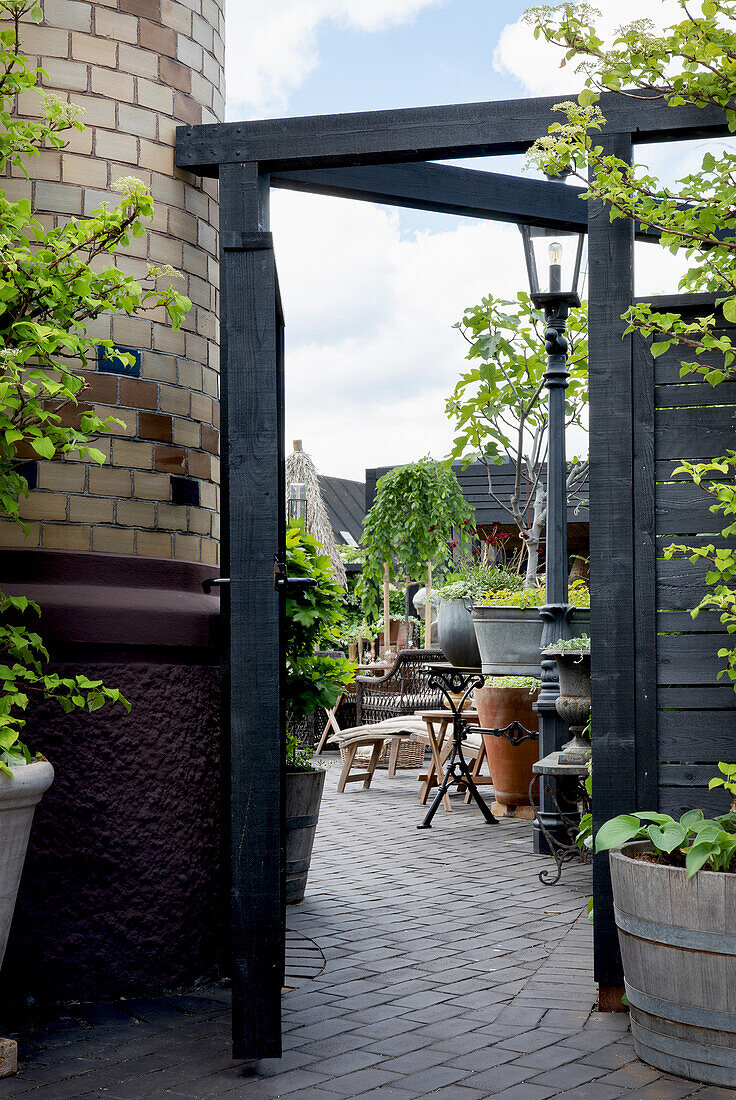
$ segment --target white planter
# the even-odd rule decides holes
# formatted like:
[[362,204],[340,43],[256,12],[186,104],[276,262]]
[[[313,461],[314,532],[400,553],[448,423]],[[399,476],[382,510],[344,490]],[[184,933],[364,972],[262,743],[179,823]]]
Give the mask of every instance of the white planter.
[[46,761],[41,761],[12,768],[14,779],[0,773],[0,966],[3,961],[27,848],[35,807],[54,779],[54,768]]

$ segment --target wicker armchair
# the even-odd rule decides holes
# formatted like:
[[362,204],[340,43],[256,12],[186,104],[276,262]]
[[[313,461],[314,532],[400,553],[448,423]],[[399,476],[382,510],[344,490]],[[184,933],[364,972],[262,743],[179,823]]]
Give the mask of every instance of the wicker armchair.
[[435,709],[442,705],[442,696],[438,690],[430,687],[427,664],[445,661],[444,654],[439,649],[426,650],[406,649],[400,651],[392,668],[380,676],[364,676],[356,678],[356,722],[358,726],[376,723],[389,718],[412,714],[417,711]]

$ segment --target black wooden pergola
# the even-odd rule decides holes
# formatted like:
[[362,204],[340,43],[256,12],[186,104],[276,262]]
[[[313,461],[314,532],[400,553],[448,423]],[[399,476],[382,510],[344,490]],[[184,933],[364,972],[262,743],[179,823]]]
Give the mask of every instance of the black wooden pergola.
[[[548,128],[557,98],[543,98],[185,127],[177,129],[176,165],[220,181],[222,470],[222,574],[232,581],[223,591],[223,617],[229,627],[223,660],[224,705],[230,750],[233,1033],[235,1055],[248,1059],[281,1054],[280,999],[284,968],[284,784],[283,717],[279,700],[281,601],[274,587],[274,559],[282,558],[284,533],[283,322],[269,218],[269,188],[279,187],[464,216],[587,231],[589,239],[590,406],[590,512],[591,568],[595,583],[592,603],[595,823],[636,806],[657,808],[661,783],[656,737],[656,633],[653,588],[655,542],[652,403],[635,371],[632,336],[623,337],[621,316],[633,301],[633,223],[610,219],[601,202],[582,203],[572,187],[427,162],[524,152]],[[728,133],[722,113],[609,94],[599,103],[608,122],[599,141],[606,153],[631,161],[633,145]],[[596,977],[602,988],[621,986],[621,973],[605,855],[595,866]]]

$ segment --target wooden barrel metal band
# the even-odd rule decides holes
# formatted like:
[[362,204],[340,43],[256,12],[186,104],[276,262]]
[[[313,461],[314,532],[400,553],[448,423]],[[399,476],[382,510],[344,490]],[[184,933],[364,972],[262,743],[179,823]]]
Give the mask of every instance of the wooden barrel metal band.
[[646,921],[632,916],[615,909],[616,926],[622,931],[637,938],[668,946],[731,956],[736,956],[736,936],[705,932],[682,928],[670,925]]
[[650,1015],[664,1018],[675,1022],[718,1031],[736,1033],[736,1013],[718,1012],[699,1006],[685,1005],[668,1000],[650,996],[635,988],[625,981],[625,989],[630,1005]]
[[310,827],[316,827],[318,820],[318,814],[313,815],[307,815],[287,818],[287,828],[292,829],[298,829]]

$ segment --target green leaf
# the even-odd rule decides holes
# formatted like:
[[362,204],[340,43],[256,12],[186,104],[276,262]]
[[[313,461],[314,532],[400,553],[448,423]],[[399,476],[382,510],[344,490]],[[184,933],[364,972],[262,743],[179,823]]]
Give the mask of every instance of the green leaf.
[[686,829],[679,823],[672,821],[663,826],[651,825],[645,830],[654,845],[659,851],[669,853],[684,844],[687,836]]
[[54,444],[48,437],[41,436],[30,440],[31,445],[38,455],[47,459],[53,459],[55,455],[56,451]]
[[631,815],[621,815],[604,823],[598,831],[595,841],[595,848],[597,852],[605,851],[622,845],[640,833],[642,829],[639,818]]

